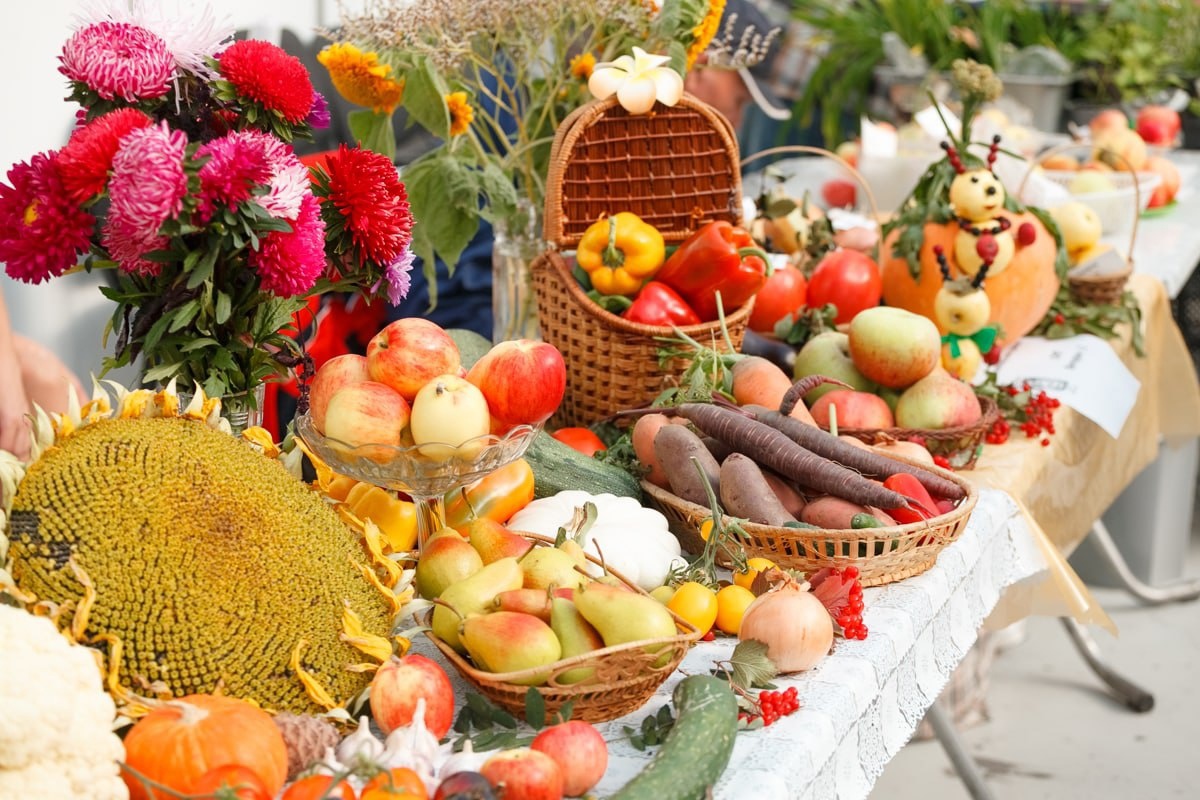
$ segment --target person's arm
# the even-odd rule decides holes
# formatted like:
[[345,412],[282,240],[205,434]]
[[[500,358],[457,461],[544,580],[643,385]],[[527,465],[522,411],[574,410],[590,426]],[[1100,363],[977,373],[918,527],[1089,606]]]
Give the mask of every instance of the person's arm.
[[29,405],[24,386],[15,341],[2,291],[0,289],[0,450],[7,450],[23,460],[28,456],[30,444]]

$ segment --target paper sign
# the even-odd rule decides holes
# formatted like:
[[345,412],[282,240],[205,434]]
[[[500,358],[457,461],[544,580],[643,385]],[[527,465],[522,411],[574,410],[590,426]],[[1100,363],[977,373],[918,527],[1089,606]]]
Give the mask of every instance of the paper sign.
[[1032,388],[1046,393],[1094,422],[1113,438],[1117,438],[1136,400],[1141,384],[1119,358],[1108,343],[1092,334],[1073,337],[1055,340],[1028,336],[1021,338],[1009,348],[998,367],[998,381],[1002,384],[1022,384],[1027,381]]
[[[940,104],[936,107],[932,106],[917,112],[912,119],[921,127],[923,131],[935,141],[940,142],[948,137],[947,129],[956,132],[961,130],[961,122],[957,116],[945,106]],[[941,112],[940,117],[938,112],[939,108]],[[941,122],[944,117],[945,123]]]

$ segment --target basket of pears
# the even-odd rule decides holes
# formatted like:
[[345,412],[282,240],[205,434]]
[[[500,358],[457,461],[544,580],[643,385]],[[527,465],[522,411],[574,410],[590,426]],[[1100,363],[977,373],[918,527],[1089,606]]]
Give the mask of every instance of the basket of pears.
[[465,679],[499,707],[518,716],[524,713],[528,688],[537,687],[549,714],[571,701],[573,718],[594,722],[613,720],[643,706],[683,659],[690,645],[704,634],[647,593],[584,551],[576,540],[561,533],[557,539],[513,531],[490,519],[475,519],[458,530],[443,528],[427,541],[416,570],[417,590],[436,605],[422,616],[428,637]]

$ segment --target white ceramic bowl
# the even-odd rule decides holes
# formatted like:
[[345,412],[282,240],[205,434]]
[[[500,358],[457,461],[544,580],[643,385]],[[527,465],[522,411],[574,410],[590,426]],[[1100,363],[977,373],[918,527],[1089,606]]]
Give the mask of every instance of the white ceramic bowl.
[[[1147,209],[1152,194],[1161,182],[1161,177],[1154,172],[1141,172],[1135,173],[1115,171],[1102,173],[1115,185],[1113,190],[1087,193],[1071,194],[1072,199],[1082,202],[1092,208],[1098,216],[1105,235],[1124,233],[1130,229],[1136,216]],[[1069,190],[1069,186],[1079,172],[1070,170],[1043,170],[1047,178]],[[1134,184],[1135,179],[1137,183],[1136,192]]]

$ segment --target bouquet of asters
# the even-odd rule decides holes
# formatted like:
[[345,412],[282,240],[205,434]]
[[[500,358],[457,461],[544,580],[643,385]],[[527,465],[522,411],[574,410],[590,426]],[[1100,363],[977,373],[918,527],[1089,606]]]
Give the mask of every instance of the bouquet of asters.
[[208,395],[229,396],[249,391],[297,363],[298,349],[287,330],[309,296],[326,291],[352,291],[398,303],[408,290],[412,223],[406,190],[390,160],[371,151],[343,146],[319,168],[306,168],[289,143],[329,121],[326,105],[300,61],[267,41],[235,40],[206,8],[189,19],[165,16],[138,2],[114,4],[82,21],[63,47],[59,69],[70,83],[70,100],[79,104],[78,122],[66,144],[13,167],[0,185],[0,259],[10,277],[35,284],[78,269],[110,269],[112,279],[100,290],[117,305],[104,336],[116,333],[115,354],[105,359],[104,371],[143,358],[146,383],[199,384]]

